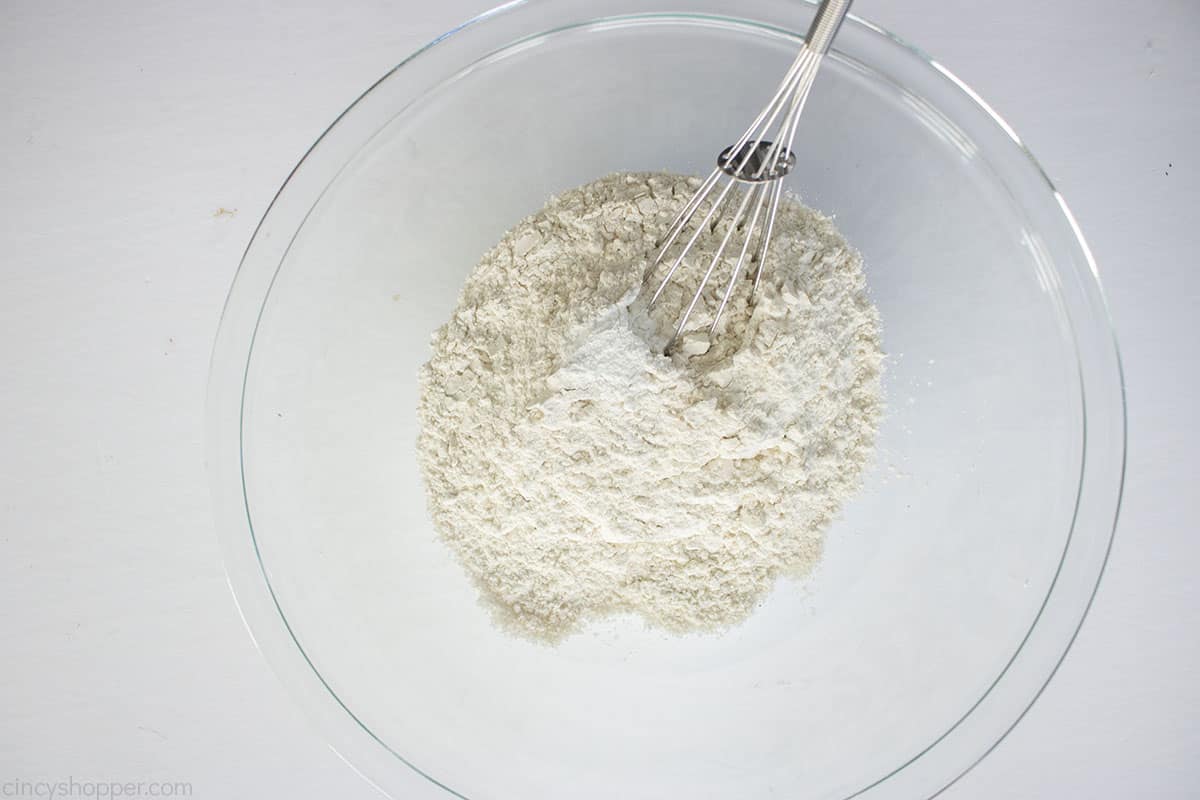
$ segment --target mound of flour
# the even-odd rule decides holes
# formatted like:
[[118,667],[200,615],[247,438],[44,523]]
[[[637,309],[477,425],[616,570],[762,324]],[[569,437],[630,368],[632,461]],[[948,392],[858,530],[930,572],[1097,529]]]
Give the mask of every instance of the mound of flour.
[[433,337],[433,356],[421,371],[419,455],[436,528],[464,565],[501,621],[537,638],[556,640],[589,618],[631,611],[655,626],[680,631],[725,627],[746,617],[782,574],[804,575],[821,556],[823,529],[853,491],[872,452],[880,409],[881,355],[877,312],[866,296],[861,261],[828,219],[790,199],[782,202],[758,300],[749,303],[749,284],[738,287],[710,347],[705,336],[732,264],[723,264],[693,316],[696,332],[670,358],[660,354],[722,233],[704,237],[651,312],[635,294],[655,242],[699,183],[691,178],[662,174],[616,174],[552,198],[543,209],[511,229],[469,276],[452,317]]

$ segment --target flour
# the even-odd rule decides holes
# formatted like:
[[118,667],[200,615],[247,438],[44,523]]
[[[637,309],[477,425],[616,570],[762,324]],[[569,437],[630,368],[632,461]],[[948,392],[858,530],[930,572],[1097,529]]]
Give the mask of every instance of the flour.
[[677,631],[717,629],[745,618],[781,575],[804,576],[820,558],[824,529],[855,489],[872,452],[880,409],[881,356],[877,313],[867,298],[861,260],[826,218],[790,199],[781,204],[758,301],[749,303],[749,283],[739,286],[711,343],[706,334],[733,261],[722,264],[688,325],[696,328],[669,358],[661,351],[720,239],[721,229],[702,239],[651,312],[636,291],[657,238],[699,184],[695,179],[663,174],[616,174],[560,195],[508,232],[468,278],[453,316],[433,337],[433,356],[421,371],[419,454],[434,522],[500,620],[521,633],[556,641],[591,617],[632,612],[653,625]]

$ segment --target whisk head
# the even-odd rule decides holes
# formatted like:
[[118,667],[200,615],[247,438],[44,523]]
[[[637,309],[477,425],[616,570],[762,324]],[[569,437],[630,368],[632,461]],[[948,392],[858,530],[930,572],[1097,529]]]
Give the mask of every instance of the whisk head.
[[792,149],[798,122],[824,53],[805,45],[783,78],[772,99],[736,142],[722,151],[717,158],[717,165],[677,215],[658,245],[657,256],[647,269],[643,285],[647,287],[662,264],[671,264],[647,304],[653,307],[701,236],[715,234],[728,208],[736,207],[717,248],[667,347],[667,353],[678,341],[712,277],[727,252],[738,252],[736,261],[708,333],[714,334],[744,267],[754,270],[751,300],[757,295],[783,187],[782,180],[797,162]]

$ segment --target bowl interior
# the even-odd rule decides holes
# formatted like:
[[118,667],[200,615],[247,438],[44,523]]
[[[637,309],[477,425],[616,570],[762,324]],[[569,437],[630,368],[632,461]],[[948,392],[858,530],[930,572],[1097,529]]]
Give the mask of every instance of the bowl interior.
[[[1048,234],[992,124],[961,115],[951,85],[914,54],[856,22],[846,25],[837,55],[826,60],[800,127],[790,188],[835,221],[865,258],[871,292],[884,320],[887,412],[865,488],[828,532],[826,555],[816,575],[802,584],[784,580],[750,621],[721,635],[673,637],[615,618],[550,649],[495,630],[467,579],[430,527],[415,453],[417,377],[432,331],[447,319],[465,276],[501,233],[555,193],[619,169],[703,173],[764,102],[798,47],[796,36],[770,27],[711,17],[656,16],[595,20],[507,43],[398,104],[387,79],[372,91],[391,112],[360,125],[348,114],[356,153],[310,195],[299,229],[265,228],[259,235],[286,237],[245,358],[238,433],[245,502],[257,557],[289,632],[329,694],[405,773],[411,766],[465,797],[768,797],[843,798],[878,784],[954,730],[1009,668],[1047,601],[1070,541],[1084,467],[1085,417],[1078,337],[1062,293],[1062,219]],[[948,782],[1003,733],[1003,726],[939,773]]]

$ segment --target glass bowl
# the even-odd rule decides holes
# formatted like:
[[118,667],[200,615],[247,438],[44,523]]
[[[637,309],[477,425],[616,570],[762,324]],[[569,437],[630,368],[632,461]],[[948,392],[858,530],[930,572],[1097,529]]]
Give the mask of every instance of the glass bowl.
[[1119,360],[1092,258],[1067,206],[1008,125],[943,66],[864,20],[848,20],[823,68],[802,121],[790,188],[827,214],[864,254],[871,292],[883,318],[888,409],[867,484],[828,532],[826,554],[817,574],[802,583],[784,581],[747,622],[720,635],[670,636],[618,617],[553,647],[531,644],[494,628],[467,578],[431,528],[415,454],[417,370],[469,271],[502,232],[557,192],[619,169],[703,173],[760,107],[793,57],[813,10],[792,0],[688,0],[689,13],[669,13],[659,0],[533,0],[505,5],[443,36],[378,81],[331,126],[288,178],[254,235],[230,293],[214,352],[209,401],[208,452],[218,523],[233,589],[257,645],[339,754],[386,793],[420,797],[424,781],[465,798],[915,798],[933,796],[980,760],[1016,723],[1053,675],[1088,609],[1109,549],[1123,480],[1125,421]]

